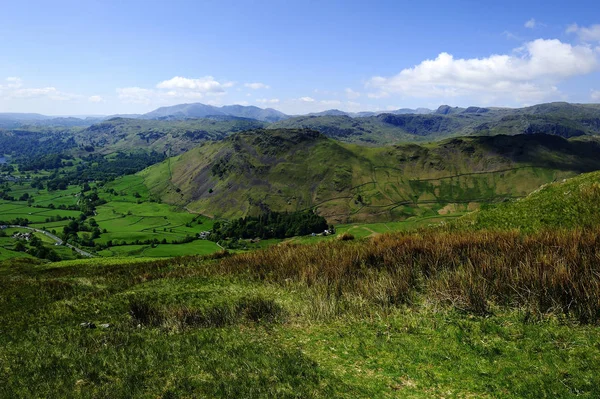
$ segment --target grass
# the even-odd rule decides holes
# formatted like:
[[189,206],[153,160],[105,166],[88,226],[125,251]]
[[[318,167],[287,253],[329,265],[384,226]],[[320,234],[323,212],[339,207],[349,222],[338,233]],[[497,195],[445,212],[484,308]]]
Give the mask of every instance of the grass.
[[597,226],[600,219],[600,209],[598,205],[600,198],[600,172],[592,172],[551,184],[543,186],[525,198],[518,201],[508,202],[476,212],[463,218],[458,222],[458,226],[474,228],[518,229],[527,232],[537,231],[543,228],[579,228]]
[[[600,300],[598,230],[542,232],[526,236],[513,232],[467,232],[427,231],[386,234],[367,239],[325,241],[315,245],[284,244],[249,253],[159,260],[114,258],[69,261],[52,264],[14,259],[0,263],[0,358],[0,397],[180,397],[375,398],[504,397],[508,398],[571,397],[598,397],[600,382]],[[97,328],[81,328],[83,322],[92,322]]]
[[17,218],[24,218],[33,223],[41,224],[45,223],[47,219],[54,216],[69,217],[75,217],[79,216],[80,212],[76,211],[53,209],[29,206],[28,206],[26,202],[0,200],[0,217],[8,221]]
[[159,244],[155,246],[149,245],[137,245],[115,246],[99,252],[100,256],[122,256],[145,257],[168,257],[192,255],[206,255],[220,251],[221,249],[216,243],[205,240],[198,240],[190,243],[182,244]]

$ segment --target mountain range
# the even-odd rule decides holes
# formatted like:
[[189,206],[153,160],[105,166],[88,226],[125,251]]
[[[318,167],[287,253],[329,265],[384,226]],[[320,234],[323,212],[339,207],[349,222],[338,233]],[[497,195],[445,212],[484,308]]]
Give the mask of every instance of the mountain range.
[[[289,128],[294,129],[313,129],[338,140],[372,145],[405,142],[423,142],[458,136],[509,134],[530,134],[543,133],[569,137],[600,134],[600,104],[588,104],[550,103],[521,108],[451,107],[445,104],[434,111],[427,109],[402,109],[380,113],[367,112],[349,113],[338,110],[331,110],[309,115],[291,116],[270,108],[263,109],[258,107],[237,105],[218,107],[197,103],[163,107],[142,115],[122,115],[106,117],[88,117],[84,118],[64,117],[57,118],[36,114],[0,114],[0,128],[11,129],[32,127],[64,127],[87,128],[93,131],[102,130],[97,126],[106,127],[105,122],[117,125],[113,133],[120,136],[119,126],[124,126],[123,119],[130,120],[129,125],[140,126],[140,134],[146,135],[148,130],[157,131],[157,125],[150,125],[142,121],[160,121],[174,126],[189,123],[215,126],[222,122],[223,127],[216,130],[225,131],[232,123],[245,124],[251,128],[264,127],[271,129]],[[159,125],[168,129],[168,125]]]

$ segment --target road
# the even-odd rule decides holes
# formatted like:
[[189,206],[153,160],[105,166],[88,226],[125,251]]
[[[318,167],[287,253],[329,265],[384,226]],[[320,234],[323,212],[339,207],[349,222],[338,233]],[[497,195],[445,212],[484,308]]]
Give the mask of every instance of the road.
[[64,242],[63,240],[47,231],[30,227],[17,225],[10,225],[7,227],[14,228],[20,228],[29,230],[41,233],[45,235],[55,241],[59,245],[63,245],[74,250],[78,253],[83,256],[90,257],[94,257],[94,255],[88,252],[82,250],[70,244]]

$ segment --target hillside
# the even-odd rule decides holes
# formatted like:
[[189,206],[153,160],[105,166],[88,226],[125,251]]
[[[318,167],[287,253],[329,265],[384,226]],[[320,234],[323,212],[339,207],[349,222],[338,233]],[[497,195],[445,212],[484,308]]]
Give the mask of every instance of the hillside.
[[527,135],[457,138],[426,145],[409,144],[384,147],[366,147],[339,143],[311,130],[257,130],[236,134],[220,142],[207,143],[140,172],[151,194],[161,200],[212,216],[229,218],[255,214],[266,210],[293,211],[315,207],[329,220],[337,222],[404,219],[411,216],[474,209],[478,204],[525,196],[543,184],[569,177],[578,173],[600,169],[600,145],[595,141],[568,140],[550,135]]
[[93,125],[75,135],[75,139],[79,144],[88,145],[99,148],[99,152],[106,153],[122,150],[140,149],[153,150],[161,152],[169,150],[171,154],[177,154],[189,149],[200,143],[209,140],[219,140],[233,133],[246,130],[260,128],[266,125],[262,121],[243,119],[221,120],[217,118],[211,119],[169,120],[151,120],[120,118],[115,118]]
[[523,199],[499,204],[493,207],[487,208],[466,216],[457,223],[462,226],[473,228],[517,229],[529,232],[544,229],[569,228],[582,228],[600,225],[600,172],[591,172],[543,186]]
[[168,259],[94,259],[45,264],[30,258],[0,262],[0,321],[0,357],[5,372],[0,373],[0,397],[5,398],[327,398],[600,398],[600,317],[599,230],[582,233],[552,232],[527,236],[504,232],[428,232],[388,235],[357,241],[334,240],[314,245],[281,245],[243,254],[218,253],[211,256]]
[[301,116],[273,123],[267,128],[307,128],[316,130],[328,136],[342,141],[371,144],[379,144],[405,142],[422,142],[458,136],[481,135],[551,134],[567,138],[585,135],[600,135],[600,105],[589,104],[549,103],[520,109],[471,107],[467,108],[452,108],[448,106],[441,106],[432,114],[408,114],[396,112],[352,118],[348,115],[323,115]]

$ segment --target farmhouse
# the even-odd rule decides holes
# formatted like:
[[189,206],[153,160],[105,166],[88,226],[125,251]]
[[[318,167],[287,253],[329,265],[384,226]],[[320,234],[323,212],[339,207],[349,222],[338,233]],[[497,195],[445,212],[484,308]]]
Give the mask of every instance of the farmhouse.
[[18,232],[14,234],[13,234],[12,238],[14,239],[23,240],[29,241],[32,237],[32,234],[30,233],[22,233]]

